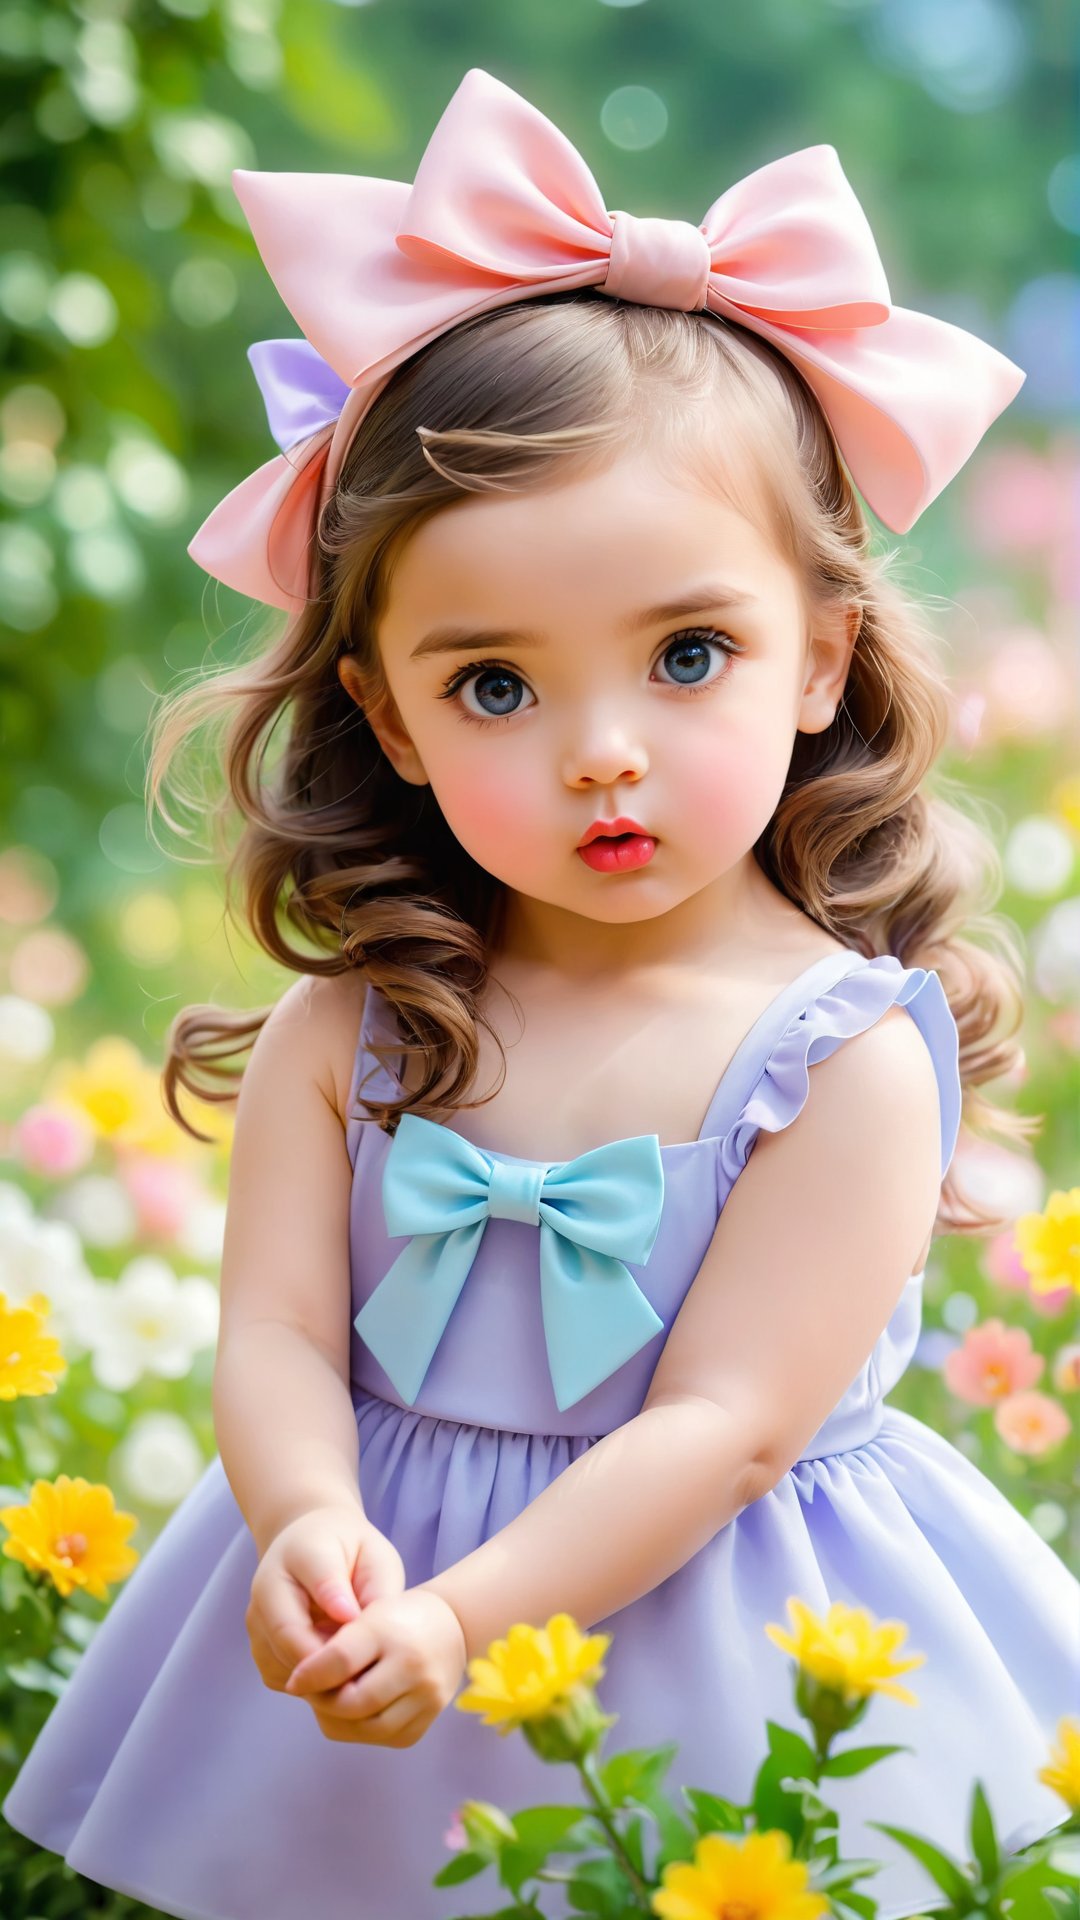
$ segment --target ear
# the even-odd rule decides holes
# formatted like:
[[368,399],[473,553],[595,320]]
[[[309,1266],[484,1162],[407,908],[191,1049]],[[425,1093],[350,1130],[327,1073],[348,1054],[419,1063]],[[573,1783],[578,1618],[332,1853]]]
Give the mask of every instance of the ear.
[[429,781],[420,758],[404,725],[388,687],[380,699],[374,701],[353,654],[344,653],[336,660],[338,676],[345,691],[363,712],[385,755],[401,778],[411,784],[426,785]]
[[851,658],[861,624],[861,608],[849,605],[815,617],[804,667],[804,684],[797,717],[797,731],[811,734],[824,731],[833,721],[842,701],[849,671]]

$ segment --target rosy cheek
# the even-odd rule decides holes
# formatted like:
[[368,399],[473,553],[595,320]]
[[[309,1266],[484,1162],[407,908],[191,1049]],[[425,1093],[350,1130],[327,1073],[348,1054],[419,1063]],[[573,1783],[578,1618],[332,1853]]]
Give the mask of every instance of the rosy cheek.
[[494,872],[508,859],[519,865],[531,836],[542,840],[546,829],[550,839],[550,824],[544,821],[539,797],[530,794],[526,764],[522,756],[503,753],[489,756],[476,755],[467,763],[443,770],[443,777],[433,776],[439,801],[450,827],[464,848],[482,865]]
[[774,765],[764,742],[751,743],[734,731],[726,730],[710,739],[705,733],[685,740],[673,783],[678,809],[687,822],[698,822],[698,833],[708,833],[717,852],[729,848],[733,857],[756,841],[775,808],[785,769]]

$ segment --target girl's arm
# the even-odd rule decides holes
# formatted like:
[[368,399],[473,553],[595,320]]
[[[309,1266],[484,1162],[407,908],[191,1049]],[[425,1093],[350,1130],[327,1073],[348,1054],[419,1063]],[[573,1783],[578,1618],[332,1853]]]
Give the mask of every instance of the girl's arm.
[[784,1476],[855,1379],[891,1316],[938,1210],[941,1178],[938,1086],[929,1051],[911,1016],[898,1007],[812,1068],[807,1106],[786,1129],[761,1134],[720,1215],[712,1242],[665,1343],[642,1411],[581,1455],[513,1521],[468,1555],[422,1585],[447,1600],[461,1622],[469,1659],[519,1621],[541,1627],[553,1613],[567,1611],[586,1630],[648,1592],[686,1563],[727,1522]]
[[242,1078],[231,1157],[221,1280],[221,1319],[213,1382],[215,1432],[225,1473],[261,1555],[285,1523],[318,1505],[361,1506],[357,1425],[350,1393],[349,1161],[341,1121],[334,1105],[333,1064],[354,1060],[363,996],[359,981],[303,978],[287,989],[259,1034]]

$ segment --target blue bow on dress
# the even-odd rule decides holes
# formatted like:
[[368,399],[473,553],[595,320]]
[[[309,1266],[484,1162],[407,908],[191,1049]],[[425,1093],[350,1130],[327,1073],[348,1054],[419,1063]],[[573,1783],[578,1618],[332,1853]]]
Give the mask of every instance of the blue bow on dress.
[[644,1264],[652,1250],[663,1208],[664,1176],[657,1135],[638,1136],[606,1144],[561,1164],[498,1161],[451,1129],[408,1112],[402,1116],[385,1162],[382,1195],[387,1234],[413,1236],[355,1318],[355,1327],[407,1404],[414,1402],[475,1257],[489,1217],[540,1226],[539,1263],[542,1313],[551,1379],[560,1412],[575,1403],[634,1355],[664,1325],[622,1261]]

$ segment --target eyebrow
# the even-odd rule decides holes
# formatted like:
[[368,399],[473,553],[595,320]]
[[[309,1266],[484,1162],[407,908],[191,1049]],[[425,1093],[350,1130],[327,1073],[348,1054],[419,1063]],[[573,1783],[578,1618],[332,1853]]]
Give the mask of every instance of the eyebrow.
[[[741,607],[756,604],[757,597],[739,589],[718,583],[706,583],[677,598],[639,611],[621,623],[621,632],[632,634],[665,621],[704,612],[711,609]],[[498,644],[520,647],[542,647],[545,643],[542,636],[526,630],[479,629],[456,625],[446,625],[430,630],[418,643],[409,656],[416,661],[428,656]]]

